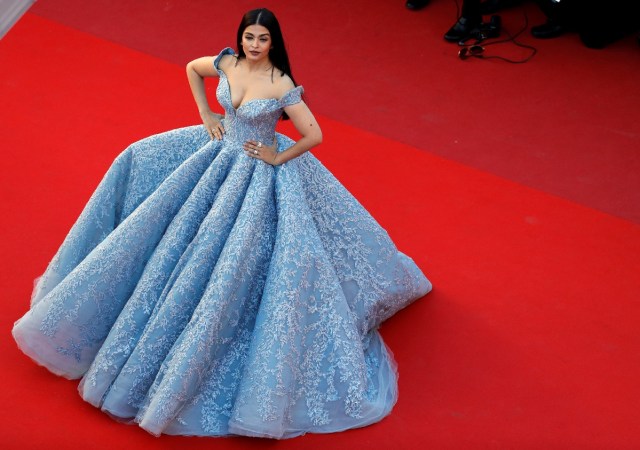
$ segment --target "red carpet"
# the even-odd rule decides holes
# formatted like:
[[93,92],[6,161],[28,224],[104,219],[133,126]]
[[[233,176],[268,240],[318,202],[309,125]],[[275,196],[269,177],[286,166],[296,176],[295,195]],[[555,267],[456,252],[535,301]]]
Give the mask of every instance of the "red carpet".
[[[457,60],[457,46],[445,42],[441,37],[457,17],[454,0],[432,0],[428,7],[416,13],[405,9],[405,0],[372,1],[368,0],[305,2],[285,0],[218,2],[207,0],[174,1],[140,0],[39,0],[31,10],[37,14],[180,65],[198,56],[215,53],[232,44],[241,15],[249,9],[265,5],[276,12],[283,26],[296,78],[307,88],[307,99],[316,112],[339,121],[412,146],[618,216],[640,223],[640,130],[637,79],[640,72],[639,48],[633,35],[601,51],[585,48],[574,33],[547,41],[535,40],[526,31],[519,40],[538,47],[539,52],[528,64],[512,65],[496,60]],[[505,29],[515,33],[524,25],[523,11],[527,12],[533,25],[545,21],[539,9],[532,3],[501,12]],[[487,46],[486,55],[499,55],[519,59],[529,52],[510,44]]]
[[3,306],[0,327],[2,393],[0,397],[0,446],[7,449],[72,449],[279,448],[305,449],[526,448],[638,448],[637,406],[640,402],[639,320],[640,227],[636,224],[424,151],[319,114],[326,141],[315,153],[377,218],[403,251],[411,255],[435,284],[434,292],[387,322],[381,329],[400,366],[400,401],[390,417],[372,427],[331,435],[310,435],[283,443],[250,439],[156,438],[139,429],[119,424],[78,398],[75,383],[53,376],[20,354],[10,336],[11,323],[27,310],[32,279],[40,274],[114,156],[131,142],[150,134],[197,122],[197,114],[187,86],[183,67],[29,14],[0,43],[2,114],[2,198],[9,216],[1,225]]

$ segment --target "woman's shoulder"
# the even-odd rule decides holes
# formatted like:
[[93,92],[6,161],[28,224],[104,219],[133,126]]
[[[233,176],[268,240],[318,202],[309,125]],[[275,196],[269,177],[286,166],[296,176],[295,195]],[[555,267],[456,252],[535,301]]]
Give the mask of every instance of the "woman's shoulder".
[[279,98],[296,87],[292,79],[285,73],[280,72],[280,76],[274,76],[273,80]]

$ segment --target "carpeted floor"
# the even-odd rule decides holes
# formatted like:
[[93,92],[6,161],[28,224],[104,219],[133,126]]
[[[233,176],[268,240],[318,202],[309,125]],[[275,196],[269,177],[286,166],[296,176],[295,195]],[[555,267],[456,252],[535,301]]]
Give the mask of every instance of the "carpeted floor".
[[[181,66],[201,55],[216,54],[221,48],[234,45],[235,32],[244,11],[264,5],[275,11],[282,23],[296,78],[305,86],[308,100],[314,111],[356,127],[568,199],[640,223],[640,171],[637,78],[640,68],[639,47],[633,35],[601,51],[585,48],[573,32],[549,41],[534,40],[527,31],[517,40],[537,47],[539,52],[528,64],[512,65],[496,60],[458,60],[456,45],[444,42],[442,35],[456,19],[456,3],[452,0],[432,0],[428,7],[418,12],[407,11],[402,0],[371,1],[365,0],[328,0],[311,4],[287,0],[218,2],[209,0],[172,1],[144,0],[39,0],[32,9],[33,13]],[[545,18],[533,2],[500,12],[504,28],[513,34],[525,26],[525,13],[531,24],[541,24]],[[498,55],[519,59],[530,53],[510,43],[487,46],[486,56]]]

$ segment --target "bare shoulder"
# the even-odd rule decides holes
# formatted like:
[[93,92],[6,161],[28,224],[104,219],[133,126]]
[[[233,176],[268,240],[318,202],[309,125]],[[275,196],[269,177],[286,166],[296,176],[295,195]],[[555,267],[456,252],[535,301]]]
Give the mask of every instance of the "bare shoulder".
[[295,87],[294,83],[288,75],[283,73],[281,76],[274,77],[274,81],[275,87],[279,96],[283,95],[287,92]]

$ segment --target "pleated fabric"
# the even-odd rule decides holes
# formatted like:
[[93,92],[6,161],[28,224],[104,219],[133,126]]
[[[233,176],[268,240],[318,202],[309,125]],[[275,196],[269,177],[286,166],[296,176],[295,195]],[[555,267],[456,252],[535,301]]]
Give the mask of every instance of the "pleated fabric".
[[[307,432],[333,432],[374,423],[389,413],[397,399],[396,366],[377,329],[381,322],[431,290],[431,284],[410,258],[398,251],[385,231],[310,152],[275,168],[245,155],[241,144],[249,138],[271,143],[276,138],[279,152],[295,143],[274,130],[284,107],[302,101],[303,87],[296,87],[279,99],[258,99],[233,109],[227,76],[221,70],[217,97],[226,111],[224,140],[212,142],[202,126],[187,127],[152,136],[130,146],[115,160],[35,288],[30,310],[15,325],[13,334],[22,351],[57,375],[79,380],[82,398],[120,420],[133,421],[151,433],[214,436],[233,434],[287,439]],[[216,59],[216,69],[221,58],[234,52],[225,48]]]

